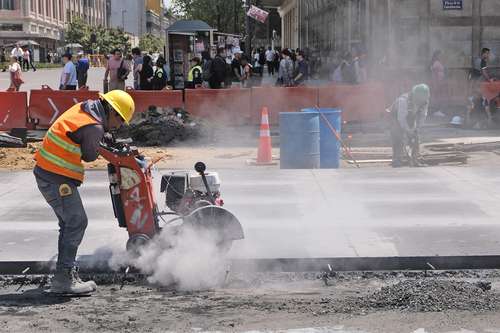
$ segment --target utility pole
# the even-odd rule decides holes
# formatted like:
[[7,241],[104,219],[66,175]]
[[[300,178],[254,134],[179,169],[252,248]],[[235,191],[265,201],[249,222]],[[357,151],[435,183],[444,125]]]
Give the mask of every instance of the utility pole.
[[233,33],[236,34],[238,33],[238,0],[233,0],[234,10],[234,24]]
[[251,55],[251,40],[250,21],[250,17],[246,14],[247,12],[250,8],[251,4],[251,0],[245,0],[245,6],[244,4],[245,14],[245,30],[246,34],[245,45],[245,53],[249,58]]
[[122,27],[124,33],[125,31],[125,14],[127,11],[128,10],[123,10],[121,11],[122,17]]

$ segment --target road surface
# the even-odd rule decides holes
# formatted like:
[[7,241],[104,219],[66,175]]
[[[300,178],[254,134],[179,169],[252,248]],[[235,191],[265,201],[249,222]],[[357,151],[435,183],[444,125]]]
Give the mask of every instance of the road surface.
[[[219,170],[222,182],[222,192],[227,207],[241,220],[247,238],[234,244],[231,254],[235,258],[355,257],[363,256],[476,255],[498,254],[500,250],[500,232],[498,203],[500,199],[500,176],[496,167],[436,167],[392,170],[385,168],[326,170],[230,169]],[[40,196],[30,172],[0,172],[0,261],[27,260],[49,260],[56,255],[57,225],[54,214]],[[107,177],[104,171],[89,171],[81,192],[89,219],[89,226],[80,251],[80,255],[88,255],[107,248],[123,248],[127,238],[126,230],[119,228],[113,216],[107,185]],[[154,184],[159,185],[159,176]]]

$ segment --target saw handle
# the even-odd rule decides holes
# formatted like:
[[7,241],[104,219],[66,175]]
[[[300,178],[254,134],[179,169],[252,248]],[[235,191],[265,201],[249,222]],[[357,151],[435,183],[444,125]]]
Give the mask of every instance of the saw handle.
[[199,173],[201,177],[207,191],[208,196],[210,201],[212,205],[215,205],[216,204],[215,199],[213,196],[207,180],[206,177],[205,173],[206,169],[206,165],[202,162],[197,162],[194,167],[195,171]]

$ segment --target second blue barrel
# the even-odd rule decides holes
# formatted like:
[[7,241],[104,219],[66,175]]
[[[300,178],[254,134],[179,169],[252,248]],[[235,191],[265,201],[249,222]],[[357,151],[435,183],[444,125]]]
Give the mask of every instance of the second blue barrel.
[[302,109],[302,112],[307,113],[315,113],[319,115],[320,139],[320,168],[340,168],[340,151],[341,145],[328,124],[320,114],[323,114],[333,128],[341,135],[341,115],[342,111],[340,109],[324,108],[319,109],[315,108]]
[[293,112],[282,112],[280,115],[280,164],[281,169],[315,169],[320,167],[320,140],[319,117],[319,113]]

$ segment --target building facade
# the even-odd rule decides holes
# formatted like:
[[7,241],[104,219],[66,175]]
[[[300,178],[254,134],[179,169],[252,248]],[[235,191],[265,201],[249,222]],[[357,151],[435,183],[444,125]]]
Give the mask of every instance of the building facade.
[[[365,52],[373,64],[382,64],[387,68],[414,70],[421,70],[427,66],[434,50],[442,50],[446,65],[450,69],[464,72],[470,65],[474,57],[478,56],[482,47],[491,48],[493,54],[492,65],[500,65],[500,0],[461,0],[457,1],[425,0],[284,0],[279,3],[279,11],[282,21],[282,47],[314,49],[324,59],[334,58],[336,53],[342,53],[346,51]],[[276,3],[276,0],[262,0],[268,2]]]
[[83,21],[92,26],[102,26],[107,27],[106,0],[66,0],[66,22],[70,22],[74,17],[80,17]]
[[45,60],[47,50],[55,50],[60,40],[65,21],[65,0],[2,0],[0,3],[0,44],[10,49],[18,40],[31,40],[40,45],[33,45],[35,61]]
[[169,23],[168,19],[164,15],[165,11],[162,0],[107,0],[109,8],[109,22],[111,27],[123,29],[126,33],[138,38],[143,35],[149,33],[159,37],[164,36],[164,32]]
[[34,52],[35,61],[45,61],[47,52],[51,51],[55,51],[57,47],[61,46],[65,25],[75,17],[80,17],[88,23],[94,26],[102,25],[106,27],[106,13],[105,0],[0,0],[0,44],[6,47],[10,47],[18,41],[33,41],[39,45],[34,44],[30,46]]

